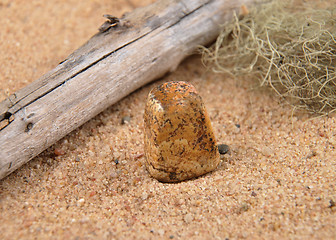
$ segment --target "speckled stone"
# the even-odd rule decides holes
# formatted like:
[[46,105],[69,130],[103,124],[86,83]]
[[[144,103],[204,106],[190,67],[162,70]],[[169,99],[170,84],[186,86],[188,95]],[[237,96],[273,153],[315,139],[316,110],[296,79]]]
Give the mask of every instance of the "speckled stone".
[[149,94],[145,108],[144,119],[145,128],[144,143],[147,169],[151,176],[163,182],[178,182],[200,176],[213,170],[217,167],[220,161],[220,157],[210,120],[201,97],[196,90],[191,84],[184,82],[167,82],[153,89]]

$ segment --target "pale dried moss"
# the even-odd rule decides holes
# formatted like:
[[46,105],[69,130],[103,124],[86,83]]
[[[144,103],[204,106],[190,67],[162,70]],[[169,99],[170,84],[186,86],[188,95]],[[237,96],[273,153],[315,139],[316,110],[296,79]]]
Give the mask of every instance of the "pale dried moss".
[[247,15],[239,17],[235,16],[234,21],[229,24],[225,25],[214,46],[208,49],[204,48],[203,59],[206,65],[211,66],[215,72],[223,72],[235,75],[247,75],[252,76],[259,80],[262,86],[269,86],[278,94],[288,100],[297,108],[303,108],[316,113],[325,114],[335,111],[336,103],[336,7],[330,10],[312,9],[299,9],[288,1],[275,1],[256,9],[251,9]]

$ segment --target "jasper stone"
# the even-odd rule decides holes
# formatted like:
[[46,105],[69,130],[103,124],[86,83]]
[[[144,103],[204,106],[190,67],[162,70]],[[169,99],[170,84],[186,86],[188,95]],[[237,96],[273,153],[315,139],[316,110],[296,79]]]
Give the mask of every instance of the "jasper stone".
[[154,88],[149,94],[145,108],[144,119],[144,125],[145,129],[144,136],[144,142],[146,162],[147,169],[151,176],[162,182],[178,182],[200,176],[213,170],[217,167],[220,161],[220,157],[210,120],[201,97],[196,90],[191,84],[184,82],[168,82]]

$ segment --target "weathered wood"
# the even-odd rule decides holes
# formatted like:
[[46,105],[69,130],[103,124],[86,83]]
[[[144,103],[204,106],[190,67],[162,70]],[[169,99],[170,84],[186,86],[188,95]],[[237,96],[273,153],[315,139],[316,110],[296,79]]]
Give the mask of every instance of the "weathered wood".
[[140,87],[161,76],[167,72],[175,69],[182,59],[193,52],[197,46],[207,44],[214,40],[219,33],[220,25],[231,19],[233,12],[238,11],[242,4],[248,5],[261,1],[255,0],[163,0],[146,7],[137,9],[124,17],[119,22],[112,19],[112,27],[108,29],[108,23],[84,45],[74,52],[54,69],[0,103],[0,179],[12,172],[54,143],[111,105]]

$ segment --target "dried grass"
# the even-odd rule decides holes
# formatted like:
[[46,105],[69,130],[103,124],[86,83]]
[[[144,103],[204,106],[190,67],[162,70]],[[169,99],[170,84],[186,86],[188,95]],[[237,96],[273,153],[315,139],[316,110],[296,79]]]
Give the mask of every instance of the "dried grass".
[[211,66],[214,71],[228,73],[235,76],[248,74],[259,80],[261,86],[269,86],[278,94],[288,100],[297,108],[303,108],[311,112],[322,114],[327,114],[336,111],[336,9],[302,9],[293,12],[294,7],[290,1],[275,1],[262,6],[260,9],[251,9],[247,15],[239,17],[235,16],[234,21],[224,27],[215,44],[209,49],[203,47],[203,60],[206,65]]

